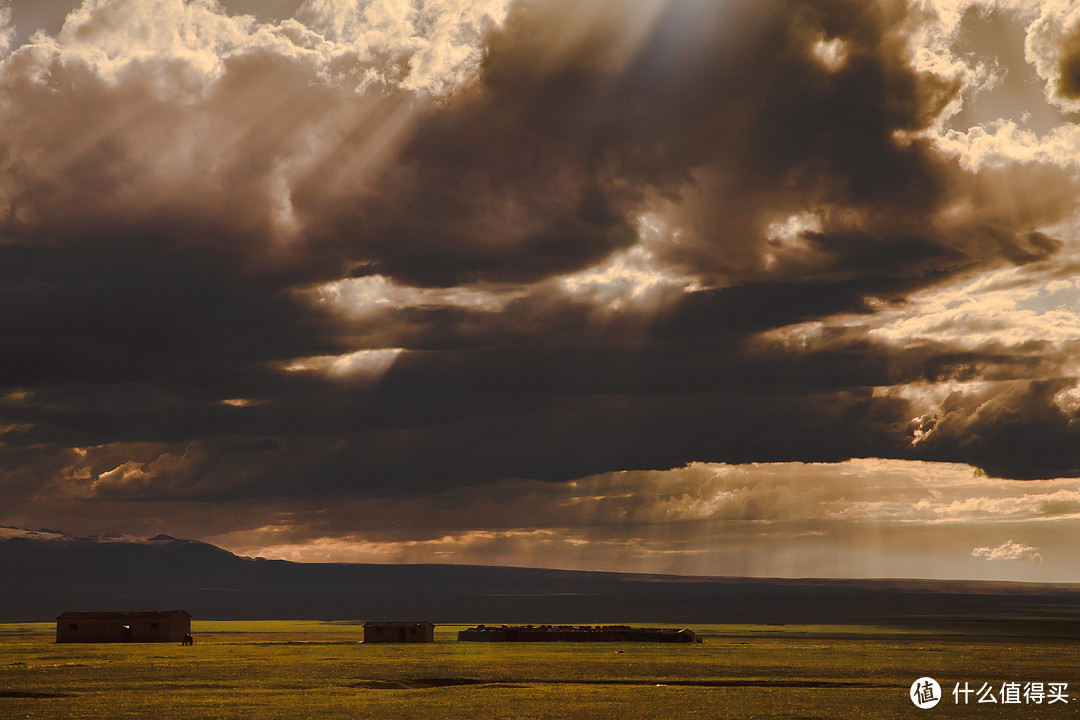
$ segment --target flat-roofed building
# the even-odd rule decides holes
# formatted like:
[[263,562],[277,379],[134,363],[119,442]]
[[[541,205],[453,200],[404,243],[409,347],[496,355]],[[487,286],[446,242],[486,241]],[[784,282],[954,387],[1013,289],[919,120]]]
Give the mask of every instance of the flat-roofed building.
[[364,643],[397,643],[434,642],[434,623],[426,621],[412,621],[408,622],[392,621],[373,621],[364,623]]
[[162,611],[80,612],[66,612],[57,617],[56,643],[79,642],[105,643],[110,642],[181,642],[190,632],[191,615],[182,609]]

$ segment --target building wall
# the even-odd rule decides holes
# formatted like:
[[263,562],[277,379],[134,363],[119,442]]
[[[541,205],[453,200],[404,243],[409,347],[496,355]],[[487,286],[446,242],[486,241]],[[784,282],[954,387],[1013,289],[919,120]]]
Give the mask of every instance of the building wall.
[[62,614],[57,620],[56,643],[72,642],[180,642],[186,634],[190,633],[190,617],[184,613],[168,615],[144,615],[121,613],[96,613],[92,615],[82,614]]
[[369,622],[364,625],[364,643],[393,643],[434,642],[434,624],[429,622],[375,623]]

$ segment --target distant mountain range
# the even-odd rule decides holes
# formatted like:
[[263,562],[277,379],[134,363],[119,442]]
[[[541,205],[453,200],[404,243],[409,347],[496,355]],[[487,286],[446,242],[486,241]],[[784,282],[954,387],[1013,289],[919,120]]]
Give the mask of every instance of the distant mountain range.
[[962,627],[967,622],[1004,631],[1080,634],[1080,586],[1035,584],[912,580],[806,580],[694,577],[479,566],[300,563],[239,557],[211,544],[159,535],[145,540],[118,536],[75,537],[53,530],[30,531],[0,526],[0,622],[50,621],[63,611],[161,609],[183,608],[197,619],[427,619],[445,623],[777,623],[890,624]]

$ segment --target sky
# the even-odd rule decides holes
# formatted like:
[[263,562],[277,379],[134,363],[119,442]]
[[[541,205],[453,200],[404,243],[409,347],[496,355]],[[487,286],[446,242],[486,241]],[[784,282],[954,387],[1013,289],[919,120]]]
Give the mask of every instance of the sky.
[[467,563],[685,574],[796,577],[899,577],[1080,582],[1074,549],[1080,523],[1080,4],[1062,0],[0,0],[0,524],[81,534],[171,535],[205,540],[242,555],[309,561]]

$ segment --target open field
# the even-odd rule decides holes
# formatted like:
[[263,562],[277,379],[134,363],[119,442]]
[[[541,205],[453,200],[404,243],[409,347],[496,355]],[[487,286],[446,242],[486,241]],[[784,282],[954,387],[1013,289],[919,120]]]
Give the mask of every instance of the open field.
[[[306,622],[193,622],[194,648],[173,644],[54,644],[52,624],[0,625],[0,718],[158,718],[421,718],[425,720],[465,718],[906,718],[913,717],[1036,718],[1080,716],[1080,667],[1075,639],[936,634],[891,629],[826,626],[694,626],[706,636],[703,644],[675,645],[616,643],[489,644],[456,642],[457,626],[439,625],[434,645],[363,645],[358,624]],[[986,681],[998,691],[1003,682],[1069,683],[1069,704],[977,704],[974,693],[966,707],[953,702],[952,687],[966,681],[976,690]],[[918,710],[907,697],[912,681],[927,674],[941,683],[945,696],[936,709]]]

